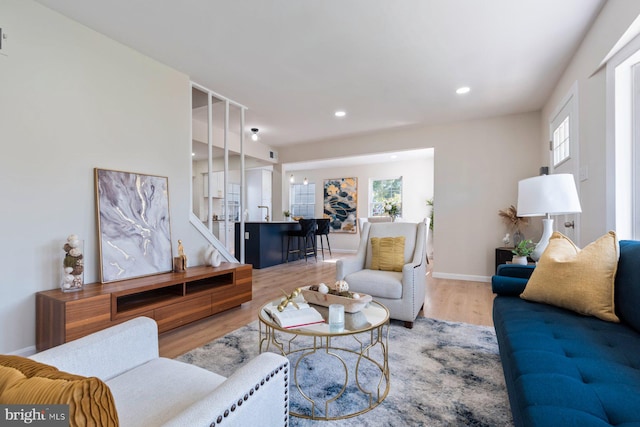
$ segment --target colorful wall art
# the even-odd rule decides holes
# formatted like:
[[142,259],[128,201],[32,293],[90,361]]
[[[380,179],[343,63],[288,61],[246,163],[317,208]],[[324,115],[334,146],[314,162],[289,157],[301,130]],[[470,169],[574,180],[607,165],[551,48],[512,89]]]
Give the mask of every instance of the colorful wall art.
[[169,213],[168,186],[168,178],[141,174],[99,169],[95,168],[95,178],[100,256],[100,275],[102,283],[172,271],[172,252]]
[[324,181],[324,216],[331,219],[330,226],[331,232],[355,233],[357,232],[356,220],[357,216],[357,178],[347,178],[329,179]]

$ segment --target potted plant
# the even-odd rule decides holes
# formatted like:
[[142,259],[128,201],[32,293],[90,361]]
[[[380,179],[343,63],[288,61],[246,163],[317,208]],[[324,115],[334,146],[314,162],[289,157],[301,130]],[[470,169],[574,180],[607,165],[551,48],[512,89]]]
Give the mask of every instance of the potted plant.
[[289,210],[285,210],[284,212],[283,210],[283,214],[286,220],[289,221],[290,219],[291,214]]
[[515,264],[527,265],[527,257],[534,251],[535,247],[531,239],[523,240],[512,250],[513,256],[512,263]]

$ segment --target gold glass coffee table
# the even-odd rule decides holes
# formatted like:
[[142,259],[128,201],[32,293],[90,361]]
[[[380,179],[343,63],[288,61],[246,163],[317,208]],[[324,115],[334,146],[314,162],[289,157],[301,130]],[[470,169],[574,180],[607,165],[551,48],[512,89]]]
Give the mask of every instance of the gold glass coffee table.
[[368,412],[380,404],[388,395],[390,388],[388,357],[389,311],[383,304],[373,301],[358,313],[345,313],[345,325],[342,331],[332,331],[328,323],[328,307],[311,305],[321,313],[326,322],[297,328],[284,329],[272,320],[264,308],[272,304],[279,305],[279,299],[262,307],[259,313],[259,352],[276,351],[289,358],[292,367],[293,383],[299,396],[290,396],[290,414],[302,418],[325,420],[334,420],[352,417]]

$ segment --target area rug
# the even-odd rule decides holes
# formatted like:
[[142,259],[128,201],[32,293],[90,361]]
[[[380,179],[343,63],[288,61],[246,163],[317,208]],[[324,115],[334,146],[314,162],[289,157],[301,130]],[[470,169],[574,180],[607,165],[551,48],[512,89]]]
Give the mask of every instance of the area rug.
[[[291,416],[290,427],[325,426],[361,426],[365,427],[384,426],[483,426],[492,427],[513,425],[495,335],[493,328],[424,318],[417,318],[413,329],[405,329],[401,323],[392,322],[389,333],[389,363],[391,386],[389,394],[381,404],[372,410],[359,416],[337,421],[315,421]],[[256,321],[223,337],[178,357],[181,361],[193,364],[228,377],[239,367],[257,355],[258,331]],[[326,384],[327,369],[310,370],[304,373],[311,383],[321,383],[321,387],[330,388],[332,384]],[[306,402],[292,390],[290,406],[298,412],[304,413],[300,407]]]

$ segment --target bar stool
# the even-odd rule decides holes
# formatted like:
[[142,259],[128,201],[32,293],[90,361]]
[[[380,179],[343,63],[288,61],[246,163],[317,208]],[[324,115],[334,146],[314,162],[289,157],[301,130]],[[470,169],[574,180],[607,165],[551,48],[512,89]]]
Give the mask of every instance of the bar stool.
[[[294,253],[298,253],[298,259],[300,256],[300,252],[304,253],[305,261],[307,261],[307,256],[312,255],[317,259],[317,255],[315,243],[315,232],[317,224],[315,219],[300,219],[299,222],[300,226],[300,230],[291,230],[287,232],[288,239],[287,246],[287,261],[288,263],[290,254]],[[290,249],[292,239],[295,239],[297,244],[295,249]]]
[[330,245],[328,237],[330,230],[330,219],[326,218],[321,219],[316,219],[317,224],[317,228],[314,235],[318,236],[321,243],[322,256],[324,261],[324,250],[322,237],[324,236],[326,240],[329,251],[331,257],[332,255]]

